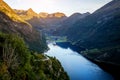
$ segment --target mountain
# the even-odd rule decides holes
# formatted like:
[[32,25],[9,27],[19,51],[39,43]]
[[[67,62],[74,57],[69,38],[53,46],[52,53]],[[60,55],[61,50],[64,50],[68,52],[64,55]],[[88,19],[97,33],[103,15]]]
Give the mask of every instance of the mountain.
[[68,24],[68,23],[72,24],[79,20],[84,18],[89,15],[91,14],[88,12],[86,13],[82,13],[84,14],[79,13],[75,13],[73,14],[65,20],[63,24]]
[[38,14],[31,9],[30,7],[28,10],[20,10],[14,9],[15,13],[16,13],[20,16],[25,20],[29,20],[35,17],[40,18],[40,19],[43,18],[43,19],[48,18],[60,18],[65,17],[67,16],[63,13],[58,12],[49,14],[50,13],[42,12],[41,12]]
[[[81,13],[75,13],[70,16],[61,22],[61,24],[60,27],[59,27],[56,29],[56,32],[54,32],[55,34],[59,34],[59,35],[66,35],[66,34],[69,34],[69,31],[70,29],[69,28],[73,27],[74,23],[77,22],[78,20],[81,20],[90,15],[90,13],[89,12],[81,14]],[[61,33],[62,30],[62,33]],[[71,30],[73,30],[71,29]]]
[[43,23],[47,26],[45,27],[50,27],[51,25],[55,25],[60,23],[62,21],[67,18],[65,14],[63,13],[58,12],[50,14],[46,13],[39,13],[39,17],[40,16],[47,16],[42,18],[43,17],[41,17],[38,19],[42,22],[40,23]]
[[1,18],[0,23],[0,31],[6,33],[14,34],[14,33],[24,38],[26,42],[29,46],[29,48],[37,51],[42,52],[47,49],[47,47],[46,42],[45,42],[43,37],[41,33],[41,36],[40,33],[33,28],[30,24],[16,14],[3,0],[1,0],[0,3],[0,20]]
[[50,14],[49,13],[48,18],[61,18],[67,16],[63,13],[57,12],[55,13]]
[[17,15],[16,14],[3,0],[0,0],[0,11],[4,13],[12,19],[12,20],[18,22],[16,21],[21,22],[28,24],[30,27],[29,23],[26,22],[26,21],[22,19]]
[[30,7],[28,10],[20,10],[14,9],[15,13],[17,13],[21,18],[25,20],[29,20],[35,17],[38,17],[38,14],[34,12]]
[[[79,32],[78,35],[74,35],[76,36],[80,36],[79,39],[79,41],[78,42],[82,44],[84,44],[85,47],[92,48],[99,47],[112,46],[113,44],[115,45],[119,44],[120,34],[119,30],[120,30],[119,24],[120,12],[120,1],[115,1],[117,0],[113,1],[107,4],[93,13],[93,14],[85,18],[84,20],[76,22],[75,25],[76,23],[75,27],[78,27]],[[85,45],[84,43],[85,41]]]
[[55,26],[58,26],[63,20],[67,18],[65,14],[64,13],[56,12],[57,13],[48,14],[48,16],[44,19],[41,20],[42,23],[43,21],[44,25],[45,23],[47,27],[51,27],[55,28]]
[[[120,1],[115,1],[117,0],[113,1],[112,1],[96,11],[92,14],[82,19],[78,20],[75,22],[69,25],[71,26],[67,27],[67,31],[63,31],[65,30],[62,31],[66,33],[63,35],[67,35],[67,36],[70,41],[82,43],[87,41],[91,39],[95,39],[90,41],[93,42],[95,41],[96,43],[96,38],[93,37],[97,36],[96,37],[99,35],[98,39],[99,38],[104,38],[99,40],[97,41],[104,40],[105,40],[105,38],[109,37],[107,34],[110,34],[118,35],[119,38],[119,25],[118,20],[119,22],[120,4],[119,5]],[[105,37],[104,33],[108,33],[105,35],[107,36]],[[95,45],[92,45],[90,46],[89,47],[93,48],[91,47]],[[88,45],[84,46],[87,47],[88,47]],[[65,27],[64,25],[63,27]],[[75,32],[77,33],[74,33]],[[115,33],[112,33],[113,32]]]
[[45,12],[42,12],[38,14],[40,18],[47,18],[49,14]]
[[86,55],[95,59],[100,59],[98,60],[112,63],[120,64],[120,59],[119,61],[120,56],[119,52],[120,48],[120,1],[118,0],[114,0],[105,5],[101,8],[96,11],[92,14],[82,19],[78,20],[75,22],[71,24],[72,23],[69,23],[69,27],[67,26],[63,26],[64,28],[57,30],[61,33],[58,33],[64,35],[62,36],[67,36],[68,39],[72,44],[86,48],[88,49],[86,50],[93,50],[86,54]]
[[67,17],[64,13],[58,12],[50,14],[45,12],[42,12],[38,14],[33,11],[32,9],[24,10],[18,10],[14,9],[15,12],[20,16],[22,16],[20,17],[30,23],[33,27],[39,30],[41,30],[46,33],[49,34],[55,30],[57,29],[55,28],[58,28],[63,20],[65,20]]

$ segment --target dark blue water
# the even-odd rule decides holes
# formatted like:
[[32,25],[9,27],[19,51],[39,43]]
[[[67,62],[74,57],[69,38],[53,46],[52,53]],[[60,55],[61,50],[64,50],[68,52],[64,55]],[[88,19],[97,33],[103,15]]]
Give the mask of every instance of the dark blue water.
[[64,69],[68,74],[70,78],[70,80],[113,80],[113,77],[111,75],[104,71],[99,67],[95,64],[85,58],[81,55],[74,51],[70,48],[68,47],[69,48],[64,48],[57,45],[50,44],[48,45],[50,49],[47,53],[44,53],[50,56],[55,56],[61,63]]

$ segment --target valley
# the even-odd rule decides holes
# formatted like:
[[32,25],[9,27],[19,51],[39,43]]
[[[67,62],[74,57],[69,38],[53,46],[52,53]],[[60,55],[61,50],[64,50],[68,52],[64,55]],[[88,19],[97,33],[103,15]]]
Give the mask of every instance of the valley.
[[22,9],[14,9],[9,6],[4,0],[0,0],[0,57],[0,80],[17,80],[15,79],[22,80],[120,80],[120,0],[112,0],[103,6],[92,13],[88,12],[83,13],[75,12],[69,16],[62,12],[46,13],[48,12],[36,12],[31,8],[26,10]]

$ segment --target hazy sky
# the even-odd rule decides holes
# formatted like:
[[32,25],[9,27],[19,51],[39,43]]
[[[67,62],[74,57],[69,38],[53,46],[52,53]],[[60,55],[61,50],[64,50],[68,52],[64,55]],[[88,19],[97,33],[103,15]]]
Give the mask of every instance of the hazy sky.
[[83,13],[87,12],[91,12],[91,13],[93,12],[107,3],[113,0],[4,0],[5,2],[9,4],[12,8],[17,9],[21,9],[28,10],[26,9],[31,8],[38,13],[41,12],[46,12],[51,13],[58,12],[62,12],[68,15],[70,15],[76,12]]

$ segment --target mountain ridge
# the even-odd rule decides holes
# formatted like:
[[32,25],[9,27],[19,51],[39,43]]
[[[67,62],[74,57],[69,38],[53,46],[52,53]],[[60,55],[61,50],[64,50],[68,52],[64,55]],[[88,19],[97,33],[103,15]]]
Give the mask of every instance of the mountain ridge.
[[[54,31],[58,26],[59,28],[59,26],[63,20],[64,20],[68,17],[63,13],[59,12],[51,13],[51,14],[44,12],[42,12],[38,14],[33,11],[31,8],[31,10],[27,9],[29,10],[15,10],[15,11],[20,17],[21,15],[21,19],[22,18],[28,22],[35,28],[38,30],[42,30],[44,32],[51,33],[51,31]],[[31,16],[27,15],[27,11],[28,13],[30,10],[31,14]],[[36,16],[32,15],[33,14],[34,14],[34,12]]]
[[10,5],[8,5],[2,0],[1,0],[0,5],[0,11],[4,13],[12,19],[12,20],[18,22],[16,21],[27,24],[31,27],[33,27],[31,25],[24,20],[22,19],[17,15],[16,14],[9,6]]
[[[21,16],[21,17],[26,15],[28,17],[27,15],[31,15],[32,17],[45,18],[60,18],[65,17],[67,16],[63,13],[59,12],[52,13],[50,14],[46,12],[43,12],[37,13],[31,8],[27,9],[29,10],[22,10],[14,9],[14,10],[17,14]],[[26,19],[24,20],[28,20],[30,19]]]
[[[25,39],[27,46],[28,44],[30,49],[38,51],[43,52],[46,50],[47,46],[46,44],[45,46],[45,41],[42,40],[44,40],[42,36],[42,33],[39,32],[33,28],[30,24],[16,14],[12,9],[13,8],[8,7],[10,6],[8,5],[3,1],[1,1],[0,4],[0,20],[1,18],[0,25],[0,31],[5,33],[14,34],[21,36],[21,37]],[[40,35],[41,34],[41,37]]]

